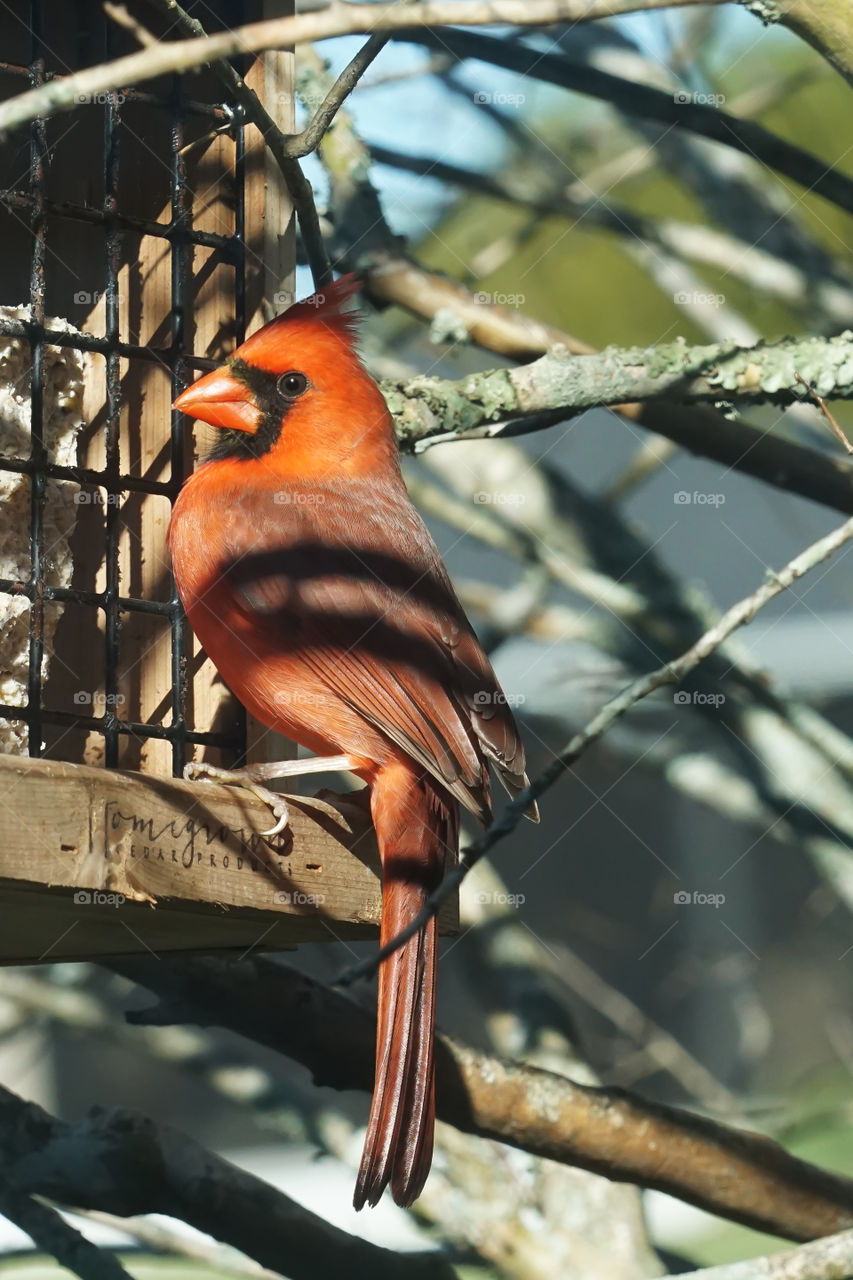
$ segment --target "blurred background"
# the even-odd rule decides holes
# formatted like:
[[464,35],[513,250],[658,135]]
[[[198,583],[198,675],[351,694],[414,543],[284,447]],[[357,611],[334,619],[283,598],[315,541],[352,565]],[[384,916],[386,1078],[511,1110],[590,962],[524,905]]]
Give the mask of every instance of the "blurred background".
[[[853,561],[848,546],[768,606],[685,682],[642,701],[545,796],[542,826],[520,828],[464,886],[460,935],[443,940],[438,1024],[459,1039],[769,1133],[798,1155],[851,1176],[853,823]],[[421,266],[466,285],[484,308],[502,307],[553,327],[590,348],[757,339],[844,330],[853,313],[850,216],[743,153],[631,112],[630,92],[618,106],[471,58],[462,62],[436,46],[391,42],[365,75],[331,136],[358,148],[390,231]],[[517,439],[442,444],[405,461],[407,478],[522,724],[533,776],[630,680],[682,652],[728,607],[842,519],[840,512],[678,448],[630,417],[598,409]],[[314,1087],[304,1071],[225,1032],[127,1026],[122,1015],[150,998],[107,970],[79,963],[0,970],[0,1080],[62,1116],[79,1117],[91,1106],[130,1106],[178,1126],[350,1231],[401,1248],[444,1237],[467,1249],[470,1274],[631,1275],[650,1272],[648,1245],[671,1271],[765,1253],[780,1243],[653,1193],[635,1193],[565,1169],[558,1201],[579,1206],[573,1223],[538,1204],[542,1163],[495,1145],[493,1175],[515,1190],[508,1219],[534,1204],[553,1231],[587,1240],[583,1264],[540,1260],[537,1273],[456,1220],[448,1205],[489,1147],[440,1126],[435,1172],[414,1215],[384,1205],[356,1218],[348,1206],[368,1100]],[[563,32],[492,32],[506,42],[567,60],[751,119],[853,176],[853,118],[844,81],[793,35],[731,6],[653,13]],[[426,319],[382,300],[368,284],[363,352],[378,378],[423,373],[447,379],[516,361],[475,345],[451,308]],[[843,450],[816,404],[785,411],[762,405],[745,414],[751,426],[843,461]],[[348,266],[361,252],[340,215],[333,156],[306,159],[327,239]],[[326,41],[297,65],[297,124],[305,124],[324,79],[345,67],[362,38]],[[372,943],[303,946],[287,961],[329,980]],[[2,1225],[0,1272],[39,1271],[22,1232]],[[207,1264],[126,1253],[133,1274],[204,1270]],[[600,1215],[627,1225],[620,1244],[589,1226]],[[87,1234],[131,1247],[114,1225],[88,1226]],[[312,291],[305,262],[297,269],[296,296]],[[853,413],[836,404],[838,425],[853,430]],[[58,284],[51,312],[70,312]]]

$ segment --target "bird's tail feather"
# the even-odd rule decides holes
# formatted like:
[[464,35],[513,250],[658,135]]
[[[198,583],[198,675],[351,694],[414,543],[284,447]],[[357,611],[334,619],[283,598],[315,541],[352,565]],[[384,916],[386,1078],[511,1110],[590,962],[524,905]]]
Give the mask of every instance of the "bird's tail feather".
[[[388,958],[380,967],[375,1085],[368,1127],[353,1200],[356,1208],[376,1204],[389,1182],[395,1202],[407,1208],[420,1195],[432,1161],[434,1122],[434,1032],[438,931],[436,918]],[[421,829],[430,846],[406,855],[384,853],[381,944],[388,942],[415,917],[440,879],[448,855],[456,857],[457,815],[454,804],[422,790],[420,798],[428,801],[427,821],[412,824],[408,831]],[[374,813],[381,852],[384,845],[382,827]]]

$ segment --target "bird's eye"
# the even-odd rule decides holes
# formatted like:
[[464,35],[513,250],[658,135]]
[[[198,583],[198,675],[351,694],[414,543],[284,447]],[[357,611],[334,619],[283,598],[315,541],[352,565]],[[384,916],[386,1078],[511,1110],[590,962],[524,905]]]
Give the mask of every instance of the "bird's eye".
[[279,394],[286,399],[295,399],[304,393],[308,386],[308,379],[304,374],[298,371],[293,370],[280,375],[276,384]]

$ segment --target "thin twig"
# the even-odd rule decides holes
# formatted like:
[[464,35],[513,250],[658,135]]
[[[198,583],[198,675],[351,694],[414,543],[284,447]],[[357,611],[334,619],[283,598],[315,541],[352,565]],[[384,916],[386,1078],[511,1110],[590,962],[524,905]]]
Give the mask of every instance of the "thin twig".
[[830,411],[825,401],[817,392],[813,385],[797,372],[796,377],[798,382],[805,386],[810,396],[818,405],[831,428],[843,445],[848,454],[853,454],[853,446]]
[[725,641],[735,630],[751,621],[759,610],[810,570],[827,559],[853,536],[853,518],[814,543],[777,572],[769,571],[765,581],[757,590],[734,605],[680,657],[631,683],[619,694],[604,705],[583,730],[574,736],[552,763],[519,794],[481,836],[464,850],[457,865],[444,879],[409,925],[369,958],[346,969],[337,980],[338,985],[347,986],[358,980],[373,976],[381,963],[418,932],[458,888],[471,868],[497,844],[514,831],[532,802],[539,799],[577,760],[582,754],[637,703],[659,688],[679,682]]
[[142,47],[153,47],[157,45],[157,38],[140,23],[129,11],[126,4],[113,2],[113,0],[103,0],[103,8],[106,15],[113,21],[131,34]]
[[356,86],[359,80],[388,42],[389,37],[383,32],[370,37],[340,75],[304,130],[299,134],[287,139],[285,143],[286,154],[295,160],[316,150],[343,103]]
[[[332,272],[323,238],[312,189],[297,160],[288,154],[288,140],[253,90],[245,82],[230,63],[224,58],[213,63],[212,69],[235,101],[242,107],[247,119],[257,127],[279,168],[290,196],[299,225],[306,257],[310,266],[315,289],[320,289],[332,280]],[[176,0],[149,0],[170,18],[174,28],[197,39],[189,43],[208,38],[202,24],[184,10]],[[174,44],[160,43],[159,49],[174,48]]]

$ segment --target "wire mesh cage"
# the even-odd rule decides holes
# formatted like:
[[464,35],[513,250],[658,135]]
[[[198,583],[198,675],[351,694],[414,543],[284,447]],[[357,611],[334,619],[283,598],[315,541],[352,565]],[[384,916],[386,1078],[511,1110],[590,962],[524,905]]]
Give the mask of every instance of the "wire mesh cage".
[[[171,506],[193,464],[194,436],[171,401],[199,372],[215,366],[270,314],[268,303],[287,281],[293,257],[290,205],[258,131],[249,129],[212,72],[154,80],[146,91],[118,91],[81,101],[71,114],[37,120],[2,143],[5,252],[0,268],[0,706],[0,755],[43,757],[43,765],[4,773],[1,887],[19,902],[35,891],[39,904],[0,959],[39,959],[40,942],[28,938],[37,919],[40,938],[62,938],[70,888],[111,888],[144,905],[176,898],[254,911],[251,930],[208,920],[172,929],[159,911],[157,945],[241,945],[258,934],[257,910],[288,911],[289,889],[280,904],[282,864],[253,831],[237,801],[225,800],[225,811],[174,787],[168,794],[115,769],[178,777],[192,755],[225,765],[281,752],[275,736],[253,725],[222,683],[185,624],[170,570],[166,539]],[[34,3],[0,64],[0,94],[7,96],[133,49],[133,33],[114,26],[95,3]],[[282,128],[292,127],[291,54],[271,52],[240,69]],[[308,869],[349,857],[348,826],[335,811],[335,838],[321,832],[309,804],[287,837]],[[341,908],[362,932],[377,907],[375,871],[350,867]],[[99,934],[91,914],[70,950],[51,942],[50,958],[115,951],[115,921]],[[252,19],[251,5],[239,15],[228,5],[228,20]],[[295,926],[302,937],[322,927],[311,921]],[[352,826],[363,836],[366,816],[359,809]],[[120,949],[137,946],[119,933]]]
[[[0,566],[3,637],[0,740],[4,751],[179,774],[194,745],[218,749],[230,762],[246,751],[243,711],[202,670],[172,584],[164,543],[170,507],[192,462],[191,440],[171,401],[179,390],[240,340],[271,278],[281,279],[262,237],[275,221],[279,248],[288,217],[258,148],[248,151],[240,112],[218,102],[216,79],[199,75],[189,89],[178,76],[155,82],[149,92],[117,92],[86,100],[72,115],[40,120],[9,138],[3,148],[7,184],[1,194],[7,250],[0,273],[0,338],[5,366],[0,471],[8,516]],[[42,4],[34,0],[0,68],[0,95],[9,96],[90,62],[122,53],[121,35],[95,4]]]

